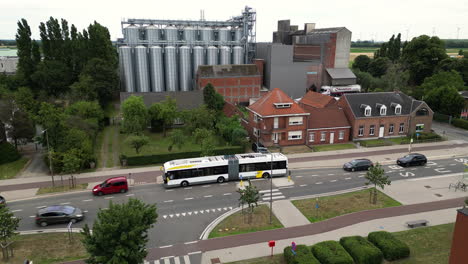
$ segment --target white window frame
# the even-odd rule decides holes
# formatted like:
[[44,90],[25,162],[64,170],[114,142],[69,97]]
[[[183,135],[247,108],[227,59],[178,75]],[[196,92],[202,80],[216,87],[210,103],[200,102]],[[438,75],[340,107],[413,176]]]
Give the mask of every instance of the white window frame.
[[254,114],[254,122],[257,123],[260,121],[260,117],[256,114]]
[[[289,125],[302,125],[303,123],[303,117],[301,116],[297,117],[289,117]],[[300,120],[300,121],[297,120],[301,119]]]
[[395,114],[397,115],[401,114],[401,112],[402,108],[400,104],[398,104],[395,108]]
[[301,140],[302,138],[302,131],[289,131],[288,134],[288,140]]
[[399,134],[405,133],[404,132],[404,123],[400,123],[399,130]]
[[315,132],[310,132],[309,135],[309,142],[314,142],[315,140]]
[[275,107],[278,108],[290,108],[292,105],[292,103],[274,103]]
[[371,107],[370,106],[366,106],[365,109],[365,114],[364,112],[365,116],[371,116]]
[[383,105],[380,109],[380,114],[381,116],[385,116],[386,114],[387,109],[385,105]]
[[359,127],[358,132],[358,136],[363,136],[364,135],[364,131],[365,127],[364,125],[360,126]]
[[393,134],[394,132],[394,124],[390,124],[389,127],[389,134]]
[[320,141],[322,142],[326,141],[326,132],[321,132],[321,137]]
[[258,129],[254,127],[253,129],[253,133],[256,137],[260,137],[259,136],[258,130],[259,131]]
[[[418,132],[423,132],[424,130],[424,124],[417,124],[415,128],[415,131]],[[422,126],[422,129],[418,129],[418,126]]]
[[373,136],[374,134],[375,136],[375,125],[370,125],[369,131],[369,135]]
[[337,139],[342,140],[344,139],[345,130],[344,132],[344,130],[340,130],[339,133],[339,138]]

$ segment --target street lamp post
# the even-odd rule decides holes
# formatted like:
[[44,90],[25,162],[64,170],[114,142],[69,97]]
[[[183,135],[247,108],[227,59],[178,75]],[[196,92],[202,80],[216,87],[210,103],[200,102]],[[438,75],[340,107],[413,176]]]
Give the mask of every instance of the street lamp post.
[[53,187],[55,187],[54,176],[52,162],[51,154],[49,144],[48,136],[48,132],[47,129],[43,130],[42,133],[43,133],[47,132],[46,135],[47,146],[49,159],[49,167],[51,174]]
[[271,164],[270,169],[271,167],[270,176],[270,212],[269,221],[271,225],[272,223],[272,187],[273,171],[273,154],[274,153],[270,152],[271,158]]

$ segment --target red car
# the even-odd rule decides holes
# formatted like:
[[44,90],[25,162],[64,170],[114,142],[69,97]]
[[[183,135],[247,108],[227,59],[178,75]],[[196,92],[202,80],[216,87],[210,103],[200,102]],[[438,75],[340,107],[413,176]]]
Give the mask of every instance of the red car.
[[94,195],[96,195],[100,196],[104,194],[116,193],[121,192],[119,193],[124,193],[128,191],[128,183],[126,177],[121,176],[123,177],[118,177],[110,178],[106,180],[102,183],[98,185],[95,186],[92,191]]

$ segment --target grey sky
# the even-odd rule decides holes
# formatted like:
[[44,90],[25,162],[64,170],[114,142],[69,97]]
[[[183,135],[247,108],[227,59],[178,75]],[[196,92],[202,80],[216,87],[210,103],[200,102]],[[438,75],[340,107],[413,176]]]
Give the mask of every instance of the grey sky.
[[81,0],[77,1],[57,0],[18,0],[10,1],[4,0],[0,5],[2,11],[0,17],[0,39],[14,39],[17,27],[16,22],[22,18],[26,18],[32,29],[34,38],[39,39],[38,26],[40,22],[46,21],[50,16],[67,19],[70,24],[74,24],[81,30],[95,20],[109,28],[113,40],[122,36],[120,25],[120,21],[124,18],[185,19],[200,19],[200,9],[205,10],[205,20],[225,20],[232,16],[238,16],[245,5],[253,7],[257,12],[257,41],[272,41],[272,31],[276,30],[277,20],[290,19],[292,24],[298,25],[301,30],[305,22],[316,22],[316,28],[344,26],[353,32],[353,40],[363,39],[388,40],[392,34],[401,32],[404,41],[408,33],[409,38],[423,34],[432,35],[434,31],[440,38],[457,38],[457,28],[459,28],[459,38],[468,39],[468,0],[462,0],[395,0],[391,1],[377,0],[350,1],[344,0],[311,1],[299,0],[282,1],[266,0],[249,1],[241,0],[222,1],[208,0],[173,1],[169,0],[156,1],[142,0],[125,1],[121,0]]

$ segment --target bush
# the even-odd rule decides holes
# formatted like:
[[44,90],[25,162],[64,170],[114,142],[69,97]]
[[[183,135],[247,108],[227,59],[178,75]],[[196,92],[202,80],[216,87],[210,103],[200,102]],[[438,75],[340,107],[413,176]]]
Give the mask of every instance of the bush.
[[452,122],[453,125],[460,128],[465,129],[467,129],[468,131],[468,121],[461,119],[454,119]]
[[[157,154],[141,156],[132,156],[120,155],[120,160],[127,159],[127,166],[134,166],[154,164],[160,164],[171,160],[189,158],[195,158],[201,156],[201,151],[193,151],[189,152],[180,152]],[[245,152],[243,147],[227,147],[225,148],[214,149],[214,155],[227,155],[241,153]]]
[[[424,140],[437,139],[441,139],[441,136],[435,133],[429,133],[417,132],[412,135],[412,136],[414,140]],[[419,134],[419,136],[415,135],[418,134]]]
[[284,256],[287,264],[320,264],[320,262],[316,259],[307,246],[303,245],[297,245],[296,248],[296,255],[292,254],[291,246],[286,247],[284,250]]
[[353,259],[345,249],[336,241],[323,241],[312,246],[311,250],[315,257],[319,260],[321,264],[352,264],[354,263]]
[[12,162],[17,160],[22,157],[21,156],[17,151],[13,145],[7,142],[1,142],[0,145],[0,164],[2,164]]
[[377,232],[371,232],[368,236],[368,240],[381,250],[386,260],[391,261],[397,260],[409,257],[410,253],[409,247],[403,242],[395,238],[391,233],[384,231],[379,231]]
[[357,264],[381,264],[383,260],[383,255],[381,251],[366,239],[360,236],[351,236],[349,237],[343,237],[340,239],[340,243],[347,251],[353,258]]

